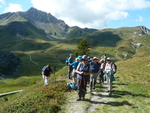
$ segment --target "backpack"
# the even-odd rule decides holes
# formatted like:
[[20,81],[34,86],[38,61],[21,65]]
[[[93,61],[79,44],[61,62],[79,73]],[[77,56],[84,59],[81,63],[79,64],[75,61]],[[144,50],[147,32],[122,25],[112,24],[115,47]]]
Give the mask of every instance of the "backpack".
[[72,82],[70,82],[66,84],[71,88],[75,90],[77,90],[78,85],[74,85],[76,84]]
[[68,65],[68,56],[65,61],[65,65],[69,66]]
[[115,74],[117,71],[117,65],[114,63],[111,64],[114,65],[115,71],[113,74]]
[[43,73],[46,68],[46,66],[44,66],[41,70]]

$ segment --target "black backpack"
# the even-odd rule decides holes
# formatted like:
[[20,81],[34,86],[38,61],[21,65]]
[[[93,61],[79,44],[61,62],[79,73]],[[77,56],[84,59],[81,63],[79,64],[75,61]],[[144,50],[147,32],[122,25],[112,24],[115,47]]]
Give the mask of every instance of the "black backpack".
[[114,65],[115,69],[115,72],[113,73],[114,75],[117,71],[117,65],[114,63],[111,64]]

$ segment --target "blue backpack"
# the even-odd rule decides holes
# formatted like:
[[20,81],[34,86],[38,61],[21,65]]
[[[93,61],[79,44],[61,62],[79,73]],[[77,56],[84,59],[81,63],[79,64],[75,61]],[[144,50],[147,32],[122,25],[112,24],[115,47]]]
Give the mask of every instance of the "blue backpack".
[[44,66],[41,70],[43,73],[46,68],[46,66]]
[[77,90],[78,85],[74,85],[76,84],[72,82],[70,82],[66,84],[71,88],[75,90]]
[[68,65],[68,58],[67,56],[65,63],[65,65],[69,66]]

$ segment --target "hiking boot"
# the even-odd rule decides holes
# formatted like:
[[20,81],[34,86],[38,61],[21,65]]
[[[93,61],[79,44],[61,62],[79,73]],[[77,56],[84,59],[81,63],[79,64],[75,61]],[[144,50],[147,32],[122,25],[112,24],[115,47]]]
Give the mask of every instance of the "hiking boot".
[[112,93],[112,91],[109,91],[109,95],[113,94]]
[[92,92],[92,89],[90,89],[90,92]]
[[81,99],[82,98],[77,98],[77,101],[80,101]]
[[83,102],[85,99],[83,96],[82,98]]
[[110,92],[110,90],[106,90],[106,92]]

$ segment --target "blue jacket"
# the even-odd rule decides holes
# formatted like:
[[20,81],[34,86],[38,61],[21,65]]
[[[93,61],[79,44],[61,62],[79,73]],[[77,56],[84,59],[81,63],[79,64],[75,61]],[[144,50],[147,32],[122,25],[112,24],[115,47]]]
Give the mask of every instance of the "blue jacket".
[[73,63],[74,59],[72,58],[68,58],[68,63]]
[[97,73],[99,71],[100,65],[97,63],[91,62],[92,72]]
[[71,64],[69,65],[74,67],[72,68],[76,70],[79,63],[80,62],[76,61]]

